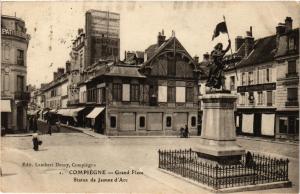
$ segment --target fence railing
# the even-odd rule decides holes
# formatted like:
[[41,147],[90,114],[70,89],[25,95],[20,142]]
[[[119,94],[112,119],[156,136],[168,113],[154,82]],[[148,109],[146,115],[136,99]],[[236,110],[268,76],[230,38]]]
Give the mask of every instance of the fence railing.
[[167,170],[211,187],[217,189],[259,184],[283,181],[288,181],[288,169],[289,159],[279,159],[268,156],[261,155],[248,152],[246,155],[242,155],[241,160],[235,164],[221,165],[212,161],[199,158],[196,153],[190,149],[186,150],[175,150],[165,151],[159,150],[159,168]]

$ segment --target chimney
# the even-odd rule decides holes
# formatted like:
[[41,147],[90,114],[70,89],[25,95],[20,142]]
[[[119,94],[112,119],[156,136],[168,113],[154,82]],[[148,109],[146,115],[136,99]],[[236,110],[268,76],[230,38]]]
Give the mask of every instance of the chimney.
[[71,62],[70,61],[66,61],[66,67],[65,65],[66,73],[70,73],[71,69]]
[[78,34],[79,36],[82,32],[83,34],[83,28],[79,28],[78,30]]
[[124,55],[124,60],[128,59],[127,58],[127,54],[126,49]]
[[247,36],[245,38],[245,57],[247,57],[249,55],[253,48],[254,44],[254,38],[252,36],[252,27],[250,27],[250,31],[248,31],[246,32]]
[[286,28],[285,24],[281,23],[279,23],[276,28],[276,35],[280,35],[284,33],[285,32],[285,28]]
[[209,53],[205,53],[204,55],[203,53],[203,61],[208,61],[210,57]]
[[237,51],[242,45],[245,41],[245,39],[241,36],[237,36],[235,39],[235,51]]
[[161,31],[163,32],[159,32],[158,37],[157,43],[159,47],[160,46],[165,42],[166,35],[165,37],[164,35],[164,30]]
[[53,81],[57,79],[58,77],[58,73],[57,72],[53,72]]
[[199,63],[199,56],[195,55],[194,57],[194,61],[197,63]]
[[58,78],[59,77],[63,75],[64,73],[64,68],[58,68],[57,71],[58,76],[57,74]]
[[292,30],[292,25],[293,21],[291,17],[286,17],[285,22],[285,32],[287,32],[291,30]]

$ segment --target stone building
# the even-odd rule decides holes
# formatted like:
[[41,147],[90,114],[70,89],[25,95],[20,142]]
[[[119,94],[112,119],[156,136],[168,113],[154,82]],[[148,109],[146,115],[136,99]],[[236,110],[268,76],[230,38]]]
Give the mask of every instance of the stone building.
[[26,32],[25,22],[21,19],[16,17],[1,15],[1,49],[2,53],[1,64],[1,120],[1,126],[9,130],[21,130],[26,129],[27,122],[26,118],[26,114],[27,104],[30,99],[30,93],[26,91],[27,69],[27,52],[30,36]]

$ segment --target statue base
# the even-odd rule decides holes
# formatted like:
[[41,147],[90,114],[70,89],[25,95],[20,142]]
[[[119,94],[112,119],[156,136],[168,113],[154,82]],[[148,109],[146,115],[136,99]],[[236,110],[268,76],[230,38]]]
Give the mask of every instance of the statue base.
[[197,152],[198,156],[215,161],[219,163],[231,164],[239,161],[241,157],[245,152],[245,150],[239,146],[236,142],[235,122],[234,117],[234,103],[237,99],[236,95],[230,94],[223,90],[214,93],[206,94],[202,96],[203,105],[203,109],[202,130],[201,137],[197,146],[192,149]]

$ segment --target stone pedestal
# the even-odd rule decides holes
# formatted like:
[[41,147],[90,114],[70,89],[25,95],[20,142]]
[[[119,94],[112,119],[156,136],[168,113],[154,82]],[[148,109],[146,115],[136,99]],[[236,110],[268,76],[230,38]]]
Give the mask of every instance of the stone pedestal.
[[220,163],[234,163],[238,161],[245,152],[243,148],[236,143],[235,121],[234,118],[234,103],[237,99],[236,95],[231,94],[227,93],[213,93],[204,95],[201,99],[203,103],[203,109],[202,128],[201,137],[197,146],[192,149],[197,152],[199,157],[201,157],[216,161]]

